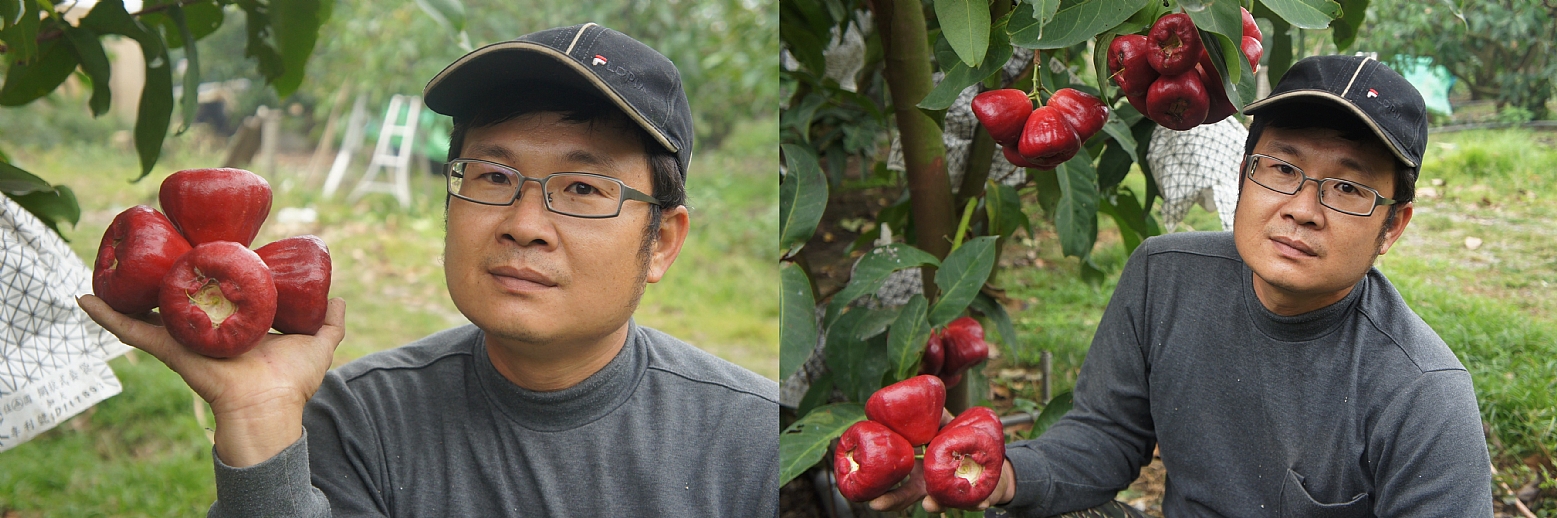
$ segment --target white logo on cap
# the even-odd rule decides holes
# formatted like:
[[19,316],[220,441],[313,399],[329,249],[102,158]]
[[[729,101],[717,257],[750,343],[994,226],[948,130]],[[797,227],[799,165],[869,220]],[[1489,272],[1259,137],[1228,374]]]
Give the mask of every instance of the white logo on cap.
[[592,60],[592,64],[596,66],[606,64],[608,60],[604,56],[596,54]]
[[1378,96],[1377,90],[1369,88],[1368,93],[1367,92],[1366,97],[1370,98],[1374,98]]

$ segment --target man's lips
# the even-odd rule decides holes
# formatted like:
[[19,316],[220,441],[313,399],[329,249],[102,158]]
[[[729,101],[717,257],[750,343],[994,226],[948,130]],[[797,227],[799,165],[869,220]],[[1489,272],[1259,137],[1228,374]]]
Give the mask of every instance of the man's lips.
[[1300,240],[1295,239],[1282,236],[1275,236],[1270,239],[1275,243],[1278,250],[1289,255],[1299,254],[1312,257],[1318,255],[1312,247]]
[[529,291],[547,288],[556,287],[558,283],[548,277],[534,270],[517,268],[509,266],[500,266],[487,270],[504,288],[517,291]]

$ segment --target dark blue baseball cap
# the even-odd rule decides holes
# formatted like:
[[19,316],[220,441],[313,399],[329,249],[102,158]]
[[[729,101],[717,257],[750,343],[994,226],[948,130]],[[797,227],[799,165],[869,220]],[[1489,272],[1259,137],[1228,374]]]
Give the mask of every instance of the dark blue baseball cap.
[[1318,101],[1331,103],[1351,111],[1372,130],[1391,151],[1396,158],[1410,167],[1414,177],[1419,171],[1427,140],[1428,118],[1423,97],[1409,81],[1377,60],[1362,56],[1325,55],[1305,58],[1295,63],[1280,80],[1269,96],[1246,106],[1243,113],[1255,116],[1269,107],[1293,101]]

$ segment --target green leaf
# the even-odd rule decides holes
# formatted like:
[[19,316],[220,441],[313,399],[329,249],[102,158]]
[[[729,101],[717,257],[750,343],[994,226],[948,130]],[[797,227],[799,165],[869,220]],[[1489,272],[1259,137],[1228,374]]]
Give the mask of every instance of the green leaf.
[[1125,151],[1131,162],[1138,162],[1139,158],[1135,152],[1137,143],[1130,129],[1129,122],[1126,118],[1129,114],[1138,114],[1132,106],[1125,104],[1118,110],[1110,110],[1108,118],[1103,127],[1103,132],[1113,138],[1119,148]]
[[81,25],[102,34],[117,34],[129,37],[137,41],[141,48],[145,62],[145,82],[142,89],[134,131],[136,148],[140,159],[142,170],[136,181],[148,175],[158,159],[167,132],[173,109],[171,67],[167,51],[162,38],[127,13],[120,2],[101,2],[82,20]]
[[1199,8],[1194,10],[1187,2],[1180,2],[1189,16],[1199,30],[1221,34],[1236,41],[1241,41],[1242,33],[1242,16],[1239,3],[1222,0],[1208,2]]
[[164,37],[168,48],[172,49],[183,48],[186,40],[199,40],[211,34],[222,25],[224,18],[222,7],[214,0],[186,4],[172,3],[181,7],[191,35],[187,38],[180,31],[176,21],[168,14],[171,10],[160,12],[148,13],[139,17],[140,22],[150,28],[156,28]]
[[1098,183],[1099,188],[1105,190],[1119,184],[1128,174],[1133,163],[1131,156],[1133,148],[1124,148],[1117,142],[1108,142],[1097,167]]
[[1045,214],[1046,219],[1053,221],[1061,196],[1061,190],[1057,178],[1057,171],[1050,169],[1046,170],[1034,169],[1027,169],[1029,178],[1034,182],[1039,203]]
[[1024,4],[1014,11],[1009,26],[1010,40],[1014,45],[1035,49],[1048,49],[1068,47],[1089,40],[1127,20],[1151,0],[1083,0],[1057,10],[1049,24],[1042,23],[1034,16],[1034,11],[1029,4]]
[[304,76],[307,61],[313,51],[321,26],[328,20],[333,0],[271,0],[271,26],[282,67],[282,73],[271,80],[278,97],[285,99],[298,89]]
[[786,379],[801,367],[817,345],[818,332],[815,320],[815,303],[809,278],[801,267],[789,262],[781,262],[780,267],[782,287],[780,310],[781,338],[779,379]]
[[781,40],[789,49],[791,53],[802,65],[805,69],[818,74],[826,71],[825,58],[823,51],[825,47],[822,37],[814,33],[804,24],[786,17],[781,19],[780,29]]
[[856,403],[838,403],[817,408],[798,420],[780,434],[779,446],[781,461],[780,486],[801,474],[821,460],[832,442],[855,423],[865,419],[864,406]]
[[812,150],[804,146],[784,143],[781,147],[788,171],[781,183],[780,206],[780,247],[786,257],[798,252],[812,236],[825,211],[828,198],[828,183]]
[[193,122],[198,108],[198,93],[201,75],[197,49],[199,44],[191,31],[183,8],[175,4],[167,12],[177,27],[177,32],[182,39],[191,43],[185,47],[185,56],[188,61],[188,65],[184,73],[183,82],[183,89],[181,98],[183,119],[177,133],[181,134],[188,129]]
[[1085,149],[1055,170],[1061,193],[1055,216],[1055,222],[1065,256],[1083,257],[1089,255],[1097,236],[1097,212],[1098,196],[1095,171]]
[[1331,0],[1259,0],[1272,12],[1290,24],[1305,29],[1326,29],[1332,20],[1341,16],[1342,12],[1341,5]]
[[68,186],[58,185],[49,190],[39,191],[18,195],[14,195],[8,192],[4,194],[26,210],[34,215],[49,228],[64,238],[59,229],[59,222],[69,222],[73,227],[78,223],[81,211],[78,202],[73,192]]
[[1030,221],[1023,211],[1020,198],[1015,188],[1008,185],[991,181],[986,188],[985,203],[989,226],[993,235],[1004,237],[1012,236],[1018,228],[1025,228],[1030,236],[1033,232]]
[[922,294],[915,294],[900,310],[888,333],[888,350],[892,363],[893,381],[900,381],[911,376],[916,372],[931,330],[927,318],[927,301]]
[[1034,13],[1033,17],[1041,23],[1046,24],[1052,20],[1059,9],[1061,4],[1061,0],[1027,0],[1024,2],[1032,6]]
[[23,195],[38,192],[51,191],[54,187],[42,179],[5,161],[0,160],[0,192],[10,195]]
[[83,70],[91,80],[93,92],[89,102],[89,106],[94,117],[107,113],[111,103],[110,64],[98,35],[91,29],[66,25],[63,29],[67,39],[71,44]]
[[45,42],[40,45],[38,55],[30,61],[12,63],[7,71],[4,84],[0,88],[0,106],[19,106],[27,104],[52,92],[74,71],[79,63],[71,45],[57,39]]
[[878,330],[872,339],[864,340],[858,336],[871,328],[885,329],[898,314],[896,309],[877,309],[855,308],[840,317],[836,324],[828,327],[825,348],[825,363],[834,375],[834,384],[851,400],[864,401],[876,390],[880,388],[882,377],[889,368],[885,340]]
[[927,265],[936,266],[940,265],[940,261],[927,252],[906,244],[895,243],[871,249],[855,264],[850,280],[843,290],[833,296],[827,309],[824,325],[830,327],[837,321],[843,308],[861,296],[875,293],[884,283],[889,275],[899,270]]
[[1293,51],[1292,38],[1288,33],[1291,28],[1290,24],[1267,9],[1263,3],[1257,5],[1253,12],[1256,17],[1266,19],[1273,25],[1270,33],[1265,35],[1263,42],[1266,57],[1264,59],[1268,77],[1278,80],[1284,75],[1293,61]]
[[1073,394],[1068,390],[1053,397],[1034,421],[1031,431],[1031,437],[1035,438],[1039,436],[1073,408]]
[[271,8],[269,4],[262,4],[257,0],[239,0],[235,2],[244,10],[246,23],[246,38],[245,56],[256,60],[256,68],[266,79],[267,83],[274,83],[283,73],[285,67],[281,55],[271,40],[273,31],[270,24]]
[[995,245],[997,240],[997,236],[980,236],[966,242],[947,256],[936,273],[935,282],[942,292],[930,312],[930,324],[940,328],[958,317],[978,293],[987,279],[994,265],[996,253]]
[[1360,29],[1364,24],[1369,0],[1341,0],[1343,16],[1331,23],[1332,37],[1338,51],[1344,51],[1354,43]]
[[1127,187],[1122,187],[1112,195],[1102,196],[1100,200],[1099,212],[1108,214],[1115,221],[1126,249],[1127,256],[1135,250],[1147,234],[1145,219],[1138,201]]
[[945,59],[957,55],[951,50],[951,45],[944,37],[936,44],[937,54],[945,74],[942,79],[927,96],[916,105],[920,108],[934,111],[947,109],[964,89],[985,79],[999,72],[1012,55],[1012,49],[1004,30],[997,30],[1003,26],[1005,19],[997,24],[997,29],[989,33],[988,48],[993,50],[985,54],[984,59],[976,68],[969,66],[958,59]]
[[1002,338],[1001,342],[1011,348],[1017,343],[1016,333],[1011,319],[1004,306],[987,294],[980,292],[971,303],[970,307],[995,323],[996,327]]
[[39,7],[37,2],[28,0],[20,0],[20,6],[13,4],[5,13],[12,13],[20,12],[20,18],[5,20],[4,29],[0,31],[0,39],[7,45],[6,60],[7,64],[13,65],[18,62],[31,60],[38,52],[39,48],[36,40],[41,23]]
[[[983,0],[934,0],[934,8],[942,33],[965,65],[972,67],[984,62],[989,45],[990,26],[991,22],[988,2]],[[948,64],[943,62],[943,68]]]

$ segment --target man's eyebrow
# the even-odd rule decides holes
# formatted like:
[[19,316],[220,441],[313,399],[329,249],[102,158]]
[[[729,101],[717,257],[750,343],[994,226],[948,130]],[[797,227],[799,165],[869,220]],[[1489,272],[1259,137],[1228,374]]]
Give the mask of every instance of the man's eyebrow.
[[471,157],[486,159],[493,158],[498,159],[492,161],[508,164],[512,164],[517,161],[516,155],[507,148],[493,144],[487,143],[475,144],[468,149],[466,154]]
[[578,149],[568,152],[564,157],[566,161],[587,165],[598,166],[608,169],[613,169],[615,165],[615,159],[607,155],[590,151],[585,149]]
[[1277,152],[1297,157],[1301,157],[1303,154],[1299,148],[1285,142],[1277,141],[1271,142],[1271,147]]

